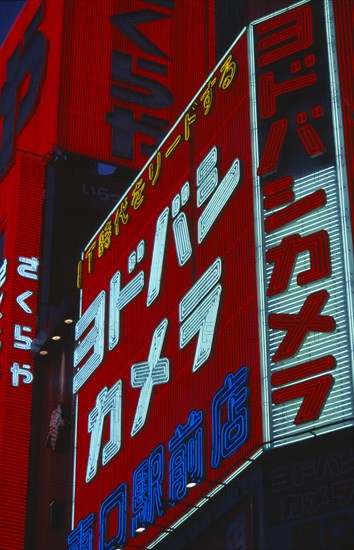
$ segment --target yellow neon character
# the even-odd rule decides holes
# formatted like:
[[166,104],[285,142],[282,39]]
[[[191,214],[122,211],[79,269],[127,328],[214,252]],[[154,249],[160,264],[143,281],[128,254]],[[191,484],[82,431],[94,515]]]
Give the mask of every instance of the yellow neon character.
[[112,230],[112,222],[108,221],[99,235],[98,246],[98,258],[102,257],[104,250],[109,248],[111,244]]
[[237,66],[231,54],[230,54],[223,64],[220,69],[220,73],[222,73],[222,76],[220,77],[219,86],[221,88],[224,90],[228,88],[231,84],[236,74]]
[[161,168],[161,153],[162,152],[158,151],[156,157],[156,170],[154,174],[154,167],[153,162],[150,163],[149,168],[148,175],[149,173],[149,179],[153,187],[157,182],[160,174]]
[[215,84],[216,80],[216,76],[213,80],[209,81],[207,87],[200,98],[200,100],[203,102],[203,106],[205,110],[204,115],[208,114],[212,105],[213,99],[213,91],[212,89]]
[[120,221],[124,225],[126,225],[129,219],[129,214],[125,213],[128,207],[128,199],[126,196],[124,199],[118,207],[116,211],[114,222],[115,234],[116,236],[119,235],[120,225]]
[[185,116],[184,120],[185,124],[184,126],[185,128],[185,141],[188,141],[190,136],[190,127],[195,121],[197,117],[197,114],[191,115],[190,116],[188,112]]
[[82,260],[80,260],[77,265],[77,278],[76,282],[77,284],[77,288],[80,289],[82,285]]
[[179,134],[172,144],[167,150],[165,154],[165,158],[168,158],[179,143],[181,139],[181,134],[180,136]]
[[136,184],[132,192],[131,206],[133,206],[134,210],[137,210],[141,205],[145,199],[145,197],[143,193],[146,186],[146,184],[143,179],[142,177]]
[[95,248],[97,244],[95,240],[89,247],[87,251],[85,253],[85,258],[87,259],[88,263],[88,271],[89,275],[92,271],[93,263],[93,251]]

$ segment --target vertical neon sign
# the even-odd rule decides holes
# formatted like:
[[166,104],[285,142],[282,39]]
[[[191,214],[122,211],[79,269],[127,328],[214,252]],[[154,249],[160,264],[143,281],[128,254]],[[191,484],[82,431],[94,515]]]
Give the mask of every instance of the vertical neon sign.
[[257,138],[254,147],[257,169],[254,174],[256,185],[257,238],[261,253],[259,265],[259,283],[262,359],[265,377],[264,402],[270,404],[265,416],[265,433],[270,445],[280,445],[319,433],[333,430],[349,421],[353,413],[352,380],[352,304],[349,283],[351,270],[347,187],[340,131],[340,105],[335,91],[338,86],[334,71],[335,48],[330,1],[320,3],[302,2],[292,8],[252,24],[249,37],[254,107],[252,113]]

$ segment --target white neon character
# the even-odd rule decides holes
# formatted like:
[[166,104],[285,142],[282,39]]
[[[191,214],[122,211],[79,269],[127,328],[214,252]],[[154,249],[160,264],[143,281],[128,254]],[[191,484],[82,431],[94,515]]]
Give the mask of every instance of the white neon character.
[[197,206],[200,207],[209,196],[214,193],[202,213],[198,221],[198,243],[200,244],[204,239],[239,183],[240,179],[240,160],[236,159],[219,185],[218,184],[218,174],[216,165],[217,159],[217,150],[214,146],[197,169]]
[[7,259],[4,259],[4,260],[0,268],[0,288],[2,287],[6,280],[7,263]]
[[217,160],[217,148],[214,146],[206,156],[197,169],[196,173],[197,195],[197,206],[200,207],[210,195],[211,195],[218,184],[218,170],[216,166]]
[[[181,189],[181,192],[174,197],[172,203],[172,218],[175,218],[172,223],[173,232],[176,249],[177,259],[180,266],[184,265],[192,255],[192,247],[188,227],[187,218],[184,212],[180,212],[181,207],[185,205],[189,199],[190,195],[190,189],[189,182],[185,182]],[[160,291],[162,273],[166,243],[167,231],[170,210],[167,206],[160,215],[157,221],[155,235],[149,281],[147,299],[147,306],[150,306],[152,302],[156,299]]]
[[110,441],[103,447],[102,454],[102,465],[106,465],[118,452],[121,446],[121,435],[122,381],[119,379],[109,391],[107,387],[103,388],[96,398],[96,405],[89,414],[88,421],[88,431],[91,435],[88,462],[86,476],[86,482],[89,482],[96,474],[101,443],[105,415],[110,414]]
[[[2,318],[3,314],[1,312],[1,308],[2,302],[4,295],[4,294],[3,292],[0,296],[0,319]],[[1,330],[0,328],[0,332],[1,334]]]
[[220,278],[222,269],[221,259],[217,258],[182,299],[179,306],[179,319],[183,323],[180,328],[180,348],[185,347],[190,340],[199,332],[199,335],[194,360],[192,371],[194,372],[200,368],[209,357],[211,350],[222,288],[220,284],[217,284]]
[[30,291],[26,291],[24,292],[16,298],[16,301],[21,308],[22,308],[25,313],[32,314],[33,312],[33,310],[26,304],[26,300],[32,296],[34,292]]
[[187,218],[184,212],[180,212],[176,219],[173,222],[173,230],[175,239],[177,256],[179,265],[183,266],[192,255],[192,249],[187,221]]
[[186,214],[184,212],[180,212],[180,208],[188,201],[190,193],[189,188],[189,182],[186,182],[179,193],[174,198],[172,204],[172,217],[175,218],[173,222],[173,230],[178,262],[180,266],[184,265],[192,255],[192,247],[189,232]]
[[38,278],[38,274],[39,260],[34,257],[30,258],[22,257],[18,257],[19,264],[17,268],[17,272],[23,277],[32,279],[37,280]]
[[32,331],[31,327],[26,326],[22,326],[18,324],[17,323],[14,327],[14,340],[15,338],[14,347],[16,348],[26,350],[31,348],[32,340],[29,336],[24,335],[23,332],[31,333]]
[[128,258],[128,272],[131,273],[135,268],[137,264],[138,263],[143,259],[145,252],[145,242],[143,239],[138,245],[136,249],[132,251]]
[[22,376],[24,377],[22,381],[26,384],[30,384],[33,380],[33,375],[30,371],[30,365],[24,364],[23,363],[22,368],[19,363],[15,362],[14,362],[10,370],[12,374],[12,385],[16,387],[20,386],[19,385],[19,377]]
[[164,319],[156,329],[153,336],[149,354],[148,361],[143,363],[133,364],[131,370],[131,384],[133,388],[141,388],[139,399],[131,433],[132,438],[142,428],[146,420],[148,410],[151,398],[153,386],[169,382],[169,359],[160,357],[168,323],[168,319]]
[[121,272],[117,271],[111,279],[110,286],[109,315],[109,328],[108,347],[110,351],[118,344],[120,333],[120,311],[142,291],[144,287],[144,272],[140,271],[124,288],[121,288]]
[[[75,329],[75,338],[79,343],[74,353],[74,367],[78,366],[91,349],[93,352],[74,377],[73,382],[73,392],[76,393],[87,380],[102,361],[104,353],[104,332],[105,310],[105,293],[103,290],[95,299],[81,317],[77,323]],[[84,338],[80,342],[78,340],[94,320],[94,325]]]
[[155,238],[154,242],[150,275],[147,298],[147,307],[151,304],[159,294],[161,281],[163,263],[166,240],[168,219],[169,217],[169,209],[167,206],[158,218],[156,225]]

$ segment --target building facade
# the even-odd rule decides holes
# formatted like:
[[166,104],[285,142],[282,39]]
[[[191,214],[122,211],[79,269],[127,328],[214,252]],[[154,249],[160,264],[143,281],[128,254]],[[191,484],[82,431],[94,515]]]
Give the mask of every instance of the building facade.
[[353,218],[352,39],[349,26],[353,13],[352,2],[322,1],[215,2],[211,0],[107,1],[101,3],[28,0],[3,46],[0,70],[1,104],[0,186],[1,428],[1,548],[93,550],[124,548],[284,548],[347,548],[353,533]]

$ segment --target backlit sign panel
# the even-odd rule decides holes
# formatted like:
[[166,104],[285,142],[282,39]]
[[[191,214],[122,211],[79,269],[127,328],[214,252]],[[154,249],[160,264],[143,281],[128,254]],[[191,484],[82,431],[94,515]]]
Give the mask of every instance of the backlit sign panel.
[[353,417],[353,380],[352,375],[353,355],[353,310],[351,290],[352,263],[346,174],[335,50],[332,5],[326,2],[302,3],[271,18],[258,21],[251,26],[250,49],[253,97],[253,120],[256,138],[254,150],[255,164],[257,238],[260,254],[259,268],[262,365],[264,370],[265,436],[270,445],[280,445],[319,433],[333,430]]
[[[1,48],[0,63],[0,224],[1,245],[0,286],[0,414],[1,418],[0,435],[0,531],[1,549],[25,548],[26,503],[29,471],[29,454],[31,431],[32,397],[33,382],[36,376],[31,345],[36,333],[40,261],[40,247],[44,183],[47,163],[56,140],[56,129],[57,105],[51,94],[58,87],[60,64],[60,3],[27,2]],[[50,35],[50,51],[47,43]]]
[[249,86],[246,33],[244,32],[207,80],[163,143],[85,249],[79,271],[79,278],[82,289],[82,312],[76,328],[74,392],[76,396],[76,438],[73,529],[68,539],[69,548],[76,548],[82,539],[89,541],[88,548],[113,548],[126,545],[148,548],[161,533],[161,526],[175,526],[237,474],[261,448],[262,434],[257,289],[255,262]]
[[[6,63],[6,80],[1,90],[1,97],[0,112],[2,119],[2,132],[0,148],[0,181],[5,175],[13,161],[16,145],[17,135],[21,133],[24,127],[31,117],[38,103],[44,78],[46,71],[48,46],[46,37],[39,27],[43,20],[44,4],[42,3],[35,14],[23,37],[23,43],[19,42],[16,48]],[[26,78],[27,86],[23,85]]]
[[350,273],[346,178],[335,71],[335,47],[330,2],[304,2],[254,23],[238,37],[127,192],[84,249],[78,268],[78,284],[81,288],[81,316],[76,326],[73,389],[76,396],[76,426],[73,513],[73,528],[68,538],[68,550],[131,547],[151,548],[209,500],[262,452],[262,446],[271,447],[342,427],[349,423],[353,413],[350,330],[352,311],[349,289]]
[[62,84],[60,93],[61,107],[59,130],[59,144],[64,149],[139,171],[158,146],[195,92],[215,65],[215,54],[214,1],[194,0],[187,4],[178,0],[109,0],[93,4],[85,0],[77,0],[73,2],[64,2],[65,17]]
[[[57,116],[58,88],[60,65],[60,47],[62,20],[62,2],[51,3],[39,0],[30,0],[25,5],[1,48],[0,70],[0,182],[4,181],[16,159],[16,149],[43,155],[52,150],[57,138]],[[43,119],[44,109],[46,115]]]
[[[13,195],[12,207],[4,223],[0,225],[0,230],[4,235],[4,259],[0,272],[0,359],[1,375],[0,398],[1,428],[1,468],[0,473],[1,503],[0,533],[2,548],[22,547],[24,540],[24,505],[27,491],[29,459],[28,455],[31,430],[32,386],[35,375],[31,345],[36,333],[36,315],[37,311],[40,258],[40,228],[42,211],[42,196],[46,164],[35,157],[18,153],[18,158],[16,162],[18,170],[16,174],[20,183]],[[19,225],[10,225],[15,219]],[[16,168],[12,167],[12,175]],[[14,177],[12,182],[17,183]]]

